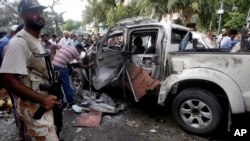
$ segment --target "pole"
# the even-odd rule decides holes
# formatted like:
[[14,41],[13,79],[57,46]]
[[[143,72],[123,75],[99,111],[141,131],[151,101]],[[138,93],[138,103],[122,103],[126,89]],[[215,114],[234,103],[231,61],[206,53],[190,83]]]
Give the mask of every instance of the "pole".
[[[220,33],[221,26],[222,16],[223,12],[217,14],[220,14],[219,18],[219,22],[217,34],[218,36]],[[223,9],[224,5],[223,7],[224,3],[223,4],[224,0],[221,1],[220,9],[217,11],[222,10],[223,10]]]

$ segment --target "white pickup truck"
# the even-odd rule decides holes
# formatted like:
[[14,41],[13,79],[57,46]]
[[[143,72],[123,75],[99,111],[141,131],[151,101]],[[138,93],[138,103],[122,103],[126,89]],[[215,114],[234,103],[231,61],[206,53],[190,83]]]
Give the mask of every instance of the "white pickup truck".
[[[186,131],[195,134],[203,135],[213,133],[220,125],[223,119],[230,119],[231,114],[243,113],[250,111],[250,73],[248,65],[250,61],[250,56],[246,53],[231,53],[227,50],[211,49],[201,49],[196,47],[196,45],[192,46],[192,33],[186,28],[182,26],[164,22],[160,22],[147,18],[135,18],[124,20],[118,23],[91,48],[95,48],[94,55],[95,66],[93,66],[89,75],[85,70],[75,69],[72,74],[73,85],[76,89],[81,88],[90,82],[93,88],[99,90],[108,85],[114,85],[129,88],[134,95],[135,101],[139,101],[139,99],[149,92],[158,95],[158,104],[163,105],[171,105],[174,117],[179,125]],[[111,40],[115,41],[112,44]]]

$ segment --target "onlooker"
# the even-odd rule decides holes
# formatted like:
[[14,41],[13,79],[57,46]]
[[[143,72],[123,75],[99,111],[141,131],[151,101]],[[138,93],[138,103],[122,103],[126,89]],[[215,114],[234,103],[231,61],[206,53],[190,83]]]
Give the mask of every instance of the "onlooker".
[[213,37],[213,33],[209,30],[209,32],[208,30],[206,34],[210,40],[214,41]]
[[234,39],[238,32],[236,31],[238,30],[233,29],[229,29],[227,32],[226,36],[224,37],[223,38],[220,43],[220,48],[230,49],[232,46],[232,40]]
[[56,45],[57,44],[56,39],[57,38],[55,34],[54,33],[51,37],[51,39],[49,39],[49,41],[52,45]]
[[90,34],[89,35],[88,33],[87,38],[84,43],[84,44],[88,44],[92,45],[94,42],[93,43],[92,38]]
[[74,47],[78,44],[80,44],[80,43],[77,36],[75,34],[71,34],[71,41],[70,45]]
[[[39,35],[41,30],[45,25],[45,19],[43,15],[43,11],[46,7],[39,4],[37,0],[21,0],[18,7],[19,14],[22,19],[24,23],[24,29],[19,32],[11,39],[9,43],[6,47],[2,64],[0,71],[0,75],[1,81],[4,81],[4,87],[12,90],[14,94],[18,96],[17,112],[19,117],[23,120],[28,130],[24,134],[31,137],[21,139],[27,141],[29,140],[58,141],[56,130],[54,123],[52,108],[53,108],[55,104],[58,104],[56,96],[50,95],[48,91],[41,91],[38,86],[47,82],[48,73],[46,67],[45,59],[35,56],[37,54],[44,54],[45,52],[44,48],[43,48],[39,39]],[[46,111],[41,118],[42,119],[37,120],[33,119],[34,114],[41,105]]]
[[50,48],[51,44],[49,41],[49,35],[44,33],[44,34],[41,35],[41,41],[43,46],[48,53],[51,53],[51,46]]
[[98,35],[94,34],[93,36],[92,34],[92,39],[93,43],[96,43],[98,39]]
[[71,44],[70,33],[68,31],[64,31],[63,33],[64,37],[60,39],[59,44],[60,45],[63,47],[68,46],[66,47],[71,46]]
[[3,51],[4,53],[4,48],[8,43],[11,38],[18,32],[23,28],[23,25],[18,25],[20,26],[16,25],[12,25],[14,26],[11,26],[10,30],[4,37],[0,39],[0,67],[2,63]]
[[219,35],[217,41],[218,39],[218,43],[220,43],[222,39],[226,34],[227,31],[224,27],[222,30],[222,33]]
[[[81,44],[77,44],[75,48],[69,47],[63,47],[58,50],[55,55],[52,62],[56,71],[59,71],[59,80],[62,86],[68,103],[71,108],[77,113],[81,113],[83,109],[77,105],[76,105],[73,91],[70,85],[69,76],[69,72],[67,66],[68,63],[74,59],[75,59],[79,62],[79,66],[82,68],[90,67],[90,65],[85,65],[81,62],[80,55],[80,54],[83,50],[83,46]],[[62,92],[61,94],[61,101],[62,105],[65,105],[63,99],[64,101],[64,97]]]

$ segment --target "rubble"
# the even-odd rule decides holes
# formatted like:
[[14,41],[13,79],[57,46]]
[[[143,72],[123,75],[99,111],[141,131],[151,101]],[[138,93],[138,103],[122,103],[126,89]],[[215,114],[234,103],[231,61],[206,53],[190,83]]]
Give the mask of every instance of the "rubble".
[[75,126],[80,127],[84,126],[85,127],[99,127],[101,120],[102,113],[98,111],[94,111],[93,110],[89,111],[89,113],[83,113],[80,115],[76,117],[76,119]]
[[102,113],[114,114],[120,111],[125,109],[125,105],[121,104],[121,105],[115,103],[112,99],[112,98],[107,95],[108,94],[102,93],[101,95],[97,93],[85,90],[80,90],[78,93],[78,94],[82,99],[81,101],[81,105],[86,112],[81,114],[82,115],[77,116],[75,121],[75,126],[80,127],[99,127],[101,121],[102,115]]
[[[83,110],[89,111],[89,109],[90,109],[101,112],[106,113],[116,113],[121,110],[124,110],[125,108],[125,106],[124,105],[116,106],[119,105],[115,103],[107,94],[103,93],[101,94],[99,98],[96,98],[98,94],[99,93],[92,92],[85,90],[80,90],[79,93],[83,99],[81,103],[81,106],[85,109]],[[91,95],[92,94],[94,95]]]

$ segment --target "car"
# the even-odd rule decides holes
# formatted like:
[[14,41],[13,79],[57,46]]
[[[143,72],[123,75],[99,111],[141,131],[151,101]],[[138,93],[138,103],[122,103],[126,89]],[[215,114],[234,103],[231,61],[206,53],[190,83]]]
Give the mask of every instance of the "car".
[[138,18],[126,19],[117,23],[115,26],[111,27],[107,33],[99,40],[94,44],[86,54],[86,60],[93,60],[95,65],[87,70],[81,69],[74,69],[72,76],[73,84],[76,90],[85,89],[89,86],[97,91],[109,86],[114,86],[123,88],[125,87],[129,89],[133,95],[135,101],[139,102],[141,98],[148,94],[153,94],[158,96],[158,104],[172,107],[173,115],[179,126],[187,132],[199,135],[209,135],[215,132],[222,125],[231,127],[231,115],[236,114],[245,113],[250,111],[249,96],[250,87],[248,82],[250,78],[249,70],[247,66],[250,58],[246,53],[232,53],[227,50],[216,48],[199,48],[194,42],[193,35],[188,28],[168,22],[162,22],[149,18],[140,17]]

